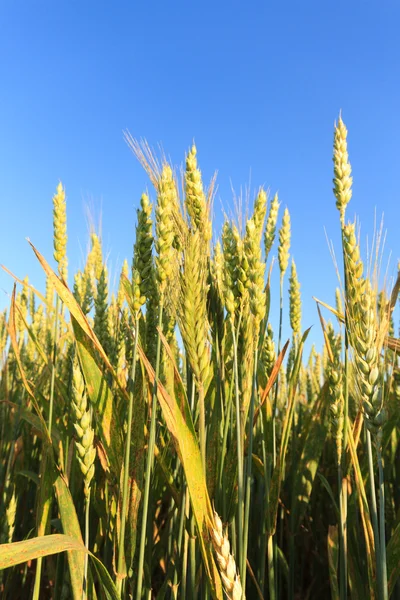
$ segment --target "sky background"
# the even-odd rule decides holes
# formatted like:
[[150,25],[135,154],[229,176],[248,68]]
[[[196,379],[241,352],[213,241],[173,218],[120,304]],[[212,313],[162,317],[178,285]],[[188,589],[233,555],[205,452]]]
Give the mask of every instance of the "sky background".
[[[339,249],[339,221],[332,189],[332,147],[334,122],[340,110],[349,130],[348,143],[354,179],[354,192],[347,217],[360,216],[362,245],[373,232],[375,212],[385,217],[387,257],[392,250],[391,275],[400,256],[399,228],[400,214],[398,179],[400,172],[400,3],[395,0],[275,1],[138,2],[0,0],[0,261],[21,278],[28,274],[32,284],[44,291],[44,276],[25,239],[29,238],[52,263],[52,197],[60,179],[67,190],[69,274],[83,267],[89,227],[88,208],[95,224],[102,220],[102,235],[112,280],[116,278],[124,258],[131,259],[137,208],[141,192],[148,188],[154,201],[151,183],[122,138],[124,130],[156,147],[160,143],[175,165],[180,165],[193,139],[197,145],[199,163],[206,183],[218,169],[214,237],[219,236],[223,209],[230,215],[233,211],[233,193],[252,199],[260,184],[279,194],[282,208],[289,207],[292,223],[292,249],[302,286],[303,326],[315,325],[313,338],[320,339],[313,295],[332,303],[337,280],[326,237]],[[0,271],[0,308],[8,305],[13,280]],[[279,301],[276,287],[272,300],[273,318]]]

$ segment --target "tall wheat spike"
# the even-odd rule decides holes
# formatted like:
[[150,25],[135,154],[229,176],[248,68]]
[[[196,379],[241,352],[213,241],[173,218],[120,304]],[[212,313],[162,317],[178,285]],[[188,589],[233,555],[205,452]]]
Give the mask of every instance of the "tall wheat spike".
[[54,237],[54,257],[58,264],[59,272],[62,277],[67,281],[67,272],[68,262],[66,250],[67,242],[66,204],[65,191],[61,182],[57,185],[57,192],[53,197],[53,215]]
[[333,155],[334,169],[334,186],[333,190],[336,198],[336,205],[340,213],[340,219],[343,228],[345,220],[345,213],[346,207],[350,200],[352,195],[351,185],[352,187],[351,167],[348,156],[347,145],[347,129],[340,115],[337,125],[335,123],[334,138],[334,151]]

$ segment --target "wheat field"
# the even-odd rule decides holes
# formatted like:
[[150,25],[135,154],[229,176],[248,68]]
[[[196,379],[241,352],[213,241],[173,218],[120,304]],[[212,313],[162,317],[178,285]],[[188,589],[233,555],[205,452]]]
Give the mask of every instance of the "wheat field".
[[[146,145],[126,136],[126,141],[146,170],[154,189],[154,201],[144,192],[137,213],[132,260],[124,262],[115,294],[109,292],[109,276],[99,231],[91,231],[85,267],[68,279],[66,193],[60,182],[53,198],[54,269],[33,243],[32,248],[46,275],[46,289],[39,292],[29,280],[15,277],[11,305],[0,316],[0,590],[3,599],[129,599],[236,600],[253,599],[400,599],[400,548],[400,342],[393,319],[400,287],[400,276],[382,284],[378,260],[363,259],[357,221],[346,220],[346,208],[352,197],[352,175],[347,146],[347,130],[340,116],[334,128],[332,202],[336,202],[342,246],[338,255],[338,284],[335,307],[321,298],[314,302],[325,344],[304,354],[312,332],[303,328],[300,280],[291,252],[291,219],[277,197],[260,188],[244,226],[227,218],[220,232],[213,230],[212,209],[214,185],[204,186],[194,145],[186,154],[182,180],[166,159],[158,160]],[[271,298],[280,305],[279,323],[270,324]],[[279,287],[271,288],[271,269],[279,270]],[[290,340],[283,336],[290,325]]]

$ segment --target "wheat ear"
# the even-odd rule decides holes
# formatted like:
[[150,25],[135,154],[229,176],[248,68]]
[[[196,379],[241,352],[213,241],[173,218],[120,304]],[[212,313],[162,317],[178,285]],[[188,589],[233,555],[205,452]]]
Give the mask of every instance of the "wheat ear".
[[223,532],[223,527],[221,519],[218,514],[214,510],[214,522],[210,528],[212,541],[224,589],[228,600],[245,600],[239,575],[237,571],[235,560],[230,551],[230,545],[227,532]]

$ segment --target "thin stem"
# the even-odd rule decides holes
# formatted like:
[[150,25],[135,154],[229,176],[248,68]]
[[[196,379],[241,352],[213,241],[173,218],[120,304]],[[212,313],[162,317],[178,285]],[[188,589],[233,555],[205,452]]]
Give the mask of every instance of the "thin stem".
[[[49,409],[48,426],[49,438],[51,439],[53,417],[54,395],[55,383],[56,363],[58,336],[58,330],[59,304],[60,302],[58,294],[56,296],[55,317],[53,337],[52,367],[51,375],[50,390]],[[33,595],[33,600],[39,600],[41,579],[42,563],[42,557],[37,558],[37,565],[35,575],[35,579]]]
[[240,575],[243,582],[245,574],[242,570],[243,566],[243,513],[244,497],[243,474],[243,455],[241,429],[240,403],[239,390],[238,359],[237,340],[233,322],[232,320],[232,331],[234,355],[234,368],[235,390],[236,420],[237,446],[238,472],[238,564],[241,566]]
[[273,535],[269,534],[268,537],[268,568],[269,590],[269,600],[276,600],[275,587],[275,583],[274,560],[274,550]]
[[129,397],[127,432],[124,466],[123,491],[121,517],[121,526],[118,553],[118,557],[117,572],[119,575],[117,582],[117,589],[119,594],[121,594],[123,580],[121,576],[123,566],[126,522],[128,505],[129,493],[128,487],[129,483],[130,449],[131,448],[132,426],[133,411],[134,389],[137,356],[139,325],[139,312],[135,317],[135,332],[133,352],[133,359],[131,371],[131,377]]
[[198,391],[199,413],[199,432],[200,446],[201,456],[204,473],[206,475],[206,437],[205,414],[205,409],[204,386],[200,384]]
[[367,447],[369,474],[371,504],[370,508],[374,537],[376,567],[377,587],[379,595],[382,589],[382,577],[380,557],[380,543],[379,534],[378,517],[376,496],[375,483],[375,478],[373,462],[373,456],[371,439],[371,435],[368,429],[365,426],[366,433]]
[[54,394],[55,381],[56,361],[57,348],[58,338],[59,298],[58,293],[56,296],[55,319],[54,328],[53,345],[52,368],[51,376],[50,397],[49,416],[48,423],[49,437],[51,438],[53,416]]
[[247,452],[246,486],[245,493],[244,531],[243,532],[243,550],[241,574],[242,576],[242,597],[245,598],[246,582],[246,566],[248,543],[249,519],[250,514],[251,492],[252,468],[253,433],[254,429],[253,421],[254,417],[255,400],[257,393],[257,375],[258,353],[258,348],[256,343],[254,356],[253,381],[249,415],[249,440]]
[[344,421],[343,432],[343,448],[341,460],[341,480],[339,489],[340,497],[341,538],[340,553],[340,598],[347,598],[347,481],[346,477],[347,473],[346,457],[347,451],[347,428],[349,397],[349,336],[348,338],[349,327],[347,307],[348,289],[348,283],[344,237],[344,208],[341,214],[341,226],[344,276],[345,292],[345,305],[344,309],[345,325],[345,357],[343,391],[343,399],[344,403],[343,410]]
[[260,587],[264,595],[265,589],[265,573],[267,549],[267,543],[269,520],[268,516],[269,496],[269,490],[270,480],[268,459],[271,459],[267,455],[264,426],[264,420],[263,415],[261,415],[260,424],[262,439],[262,449],[264,473],[264,486],[263,513],[267,515],[267,518],[262,520],[262,526],[261,545],[260,558],[261,562],[260,567]]
[[[193,513],[191,510],[190,521],[190,536],[189,540],[190,576],[189,584],[190,586],[190,598],[195,598],[196,596],[195,592],[196,584],[196,537],[194,517]],[[193,416],[194,411],[195,397],[195,382],[192,374],[188,368],[188,381],[192,381],[191,382],[190,408]],[[188,511],[188,519],[189,517],[189,509]],[[186,497],[189,498],[189,495]]]
[[381,432],[379,432],[377,438],[377,455],[379,478],[379,514],[380,536],[380,553],[379,557],[382,577],[382,600],[388,600],[388,590],[387,573],[386,552],[385,525],[385,504],[384,481],[384,476],[381,445]]
[[[184,539],[182,557],[182,571],[180,588],[181,590],[181,596],[182,600],[186,599],[187,578],[188,558],[189,540],[189,536],[187,532],[186,527],[184,527]],[[189,517],[190,500],[189,495],[187,492],[185,495],[185,508],[184,506],[185,514],[185,520]]]
[[[272,437],[273,459],[273,468],[276,464],[277,455],[276,446],[276,412],[278,392],[278,387],[279,373],[275,383],[275,389],[273,406],[272,421]],[[279,323],[278,346],[278,357],[280,352],[282,332],[283,312],[283,276],[281,273],[280,280],[280,310]]]
[[[86,496],[85,501],[85,547],[89,550],[89,525],[90,503],[90,493],[91,491],[89,487],[87,498]],[[86,600],[87,596],[88,580],[88,555],[89,554],[85,553],[84,560],[84,573],[82,595],[82,600]]]
[[[181,511],[179,519],[178,540],[178,551],[179,555],[181,555],[183,547],[184,532],[185,528],[186,510],[186,488],[184,488],[182,494]],[[173,589],[177,589],[178,577],[178,570],[177,565],[175,569],[173,583]]]
[[[141,600],[143,582],[144,560],[146,541],[147,522],[148,514],[150,486],[151,475],[154,459],[155,434],[156,428],[156,420],[157,398],[158,380],[160,367],[161,345],[161,337],[158,333],[157,341],[156,364],[154,383],[153,387],[152,402],[151,418],[148,449],[146,460],[145,485],[143,500],[143,505],[142,522],[140,543],[138,569],[137,589],[136,600]],[[162,328],[163,303],[161,299],[159,309],[159,321],[158,325],[160,332]]]
[[346,545],[345,530],[346,512],[345,514],[346,508],[343,504],[343,486],[342,467],[340,462],[337,469],[338,483],[339,509],[339,515],[340,521],[339,525],[340,547],[340,598],[346,598],[346,580],[344,576],[344,572],[345,566],[343,563],[343,558],[345,554],[344,550]]

